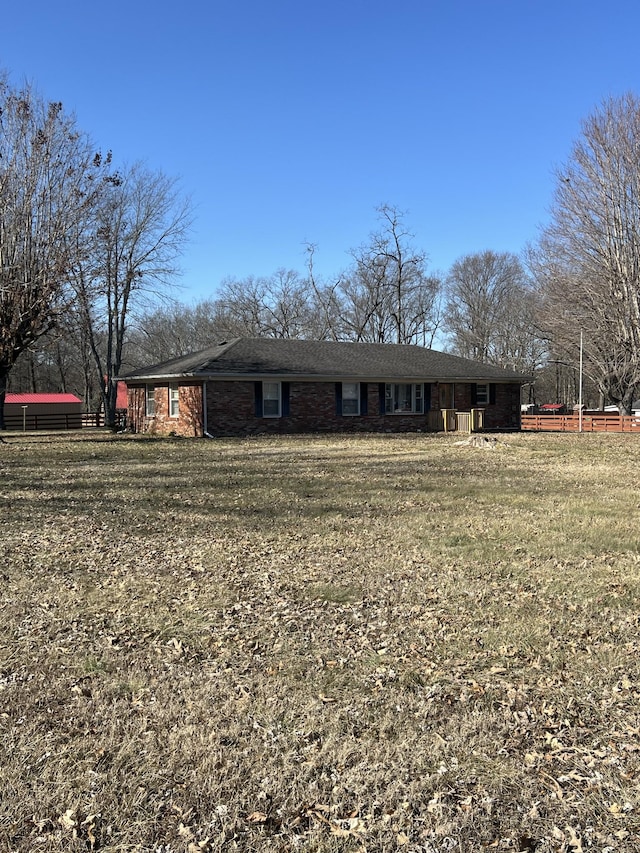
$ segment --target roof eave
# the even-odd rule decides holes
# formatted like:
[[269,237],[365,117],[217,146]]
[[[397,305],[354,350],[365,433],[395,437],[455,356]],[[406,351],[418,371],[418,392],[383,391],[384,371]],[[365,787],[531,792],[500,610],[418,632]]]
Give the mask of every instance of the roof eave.
[[438,383],[470,383],[525,384],[532,380],[527,377],[516,377],[466,376],[444,377],[440,375],[418,375],[396,374],[383,375],[343,374],[301,374],[283,371],[275,373],[263,372],[231,373],[212,373],[190,372],[175,374],[151,374],[123,377],[121,380],[129,383],[155,381],[177,381],[186,379],[204,381],[236,381],[240,380],[257,381],[273,381],[330,382],[334,381],[371,382],[421,382],[433,384]]

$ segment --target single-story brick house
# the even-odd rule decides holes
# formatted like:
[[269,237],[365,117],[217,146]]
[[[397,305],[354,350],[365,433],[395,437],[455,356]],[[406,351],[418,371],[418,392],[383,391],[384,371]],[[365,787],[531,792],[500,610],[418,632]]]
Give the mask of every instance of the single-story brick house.
[[137,370],[122,377],[128,387],[128,424],[134,431],[195,436],[215,436],[334,431],[404,432],[455,428],[455,413],[475,411],[475,428],[517,430],[520,426],[520,390],[528,378],[518,373],[418,346],[305,340],[236,338],[170,361]]

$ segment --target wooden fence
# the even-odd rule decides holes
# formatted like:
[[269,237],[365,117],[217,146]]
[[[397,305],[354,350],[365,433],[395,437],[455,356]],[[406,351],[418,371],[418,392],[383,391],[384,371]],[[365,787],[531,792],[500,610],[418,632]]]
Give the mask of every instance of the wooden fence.
[[[104,427],[104,416],[103,412],[91,413],[43,413],[33,414],[25,413],[5,415],[5,425],[8,430],[22,431],[49,430],[53,431],[75,429],[98,428]],[[125,425],[124,413],[116,412],[116,429],[123,429]]]
[[[34,413],[26,412],[17,414],[13,413],[5,414],[5,425],[8,430],[30,431],[37,430],[58,430],[79,429],[84,425],[83,420],[85,416],[78,412],[67,413],[63,412]],[[95,418],[94,414],[90,417]]]
[[521,419],[521,429],[527,431],[586,432],[640,433],[640,416],[636,415],[628,416],[622,416],[614,413],[602,412],[594,413],[583,413],[582,418],[578,415],[523,415]]
[[82,428],[99,428],[104,426],[104,416],[102,412],[95,413],[83,413],[81,417],[82,421]]

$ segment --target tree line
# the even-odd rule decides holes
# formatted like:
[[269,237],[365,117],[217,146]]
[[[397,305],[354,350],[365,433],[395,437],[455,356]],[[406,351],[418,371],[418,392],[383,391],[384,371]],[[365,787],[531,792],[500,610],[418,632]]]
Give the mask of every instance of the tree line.
[[[514,254],[489,252],[467,256],[456,263],[447,277],[425,273],[424,262],[412,264],[407,271],[398,271],[399,263],[385,259],[385,269],[378,268],[378,259],[363,251],[352,267],[328,282],[319,280],[313,270],[314,246],[308,246],[309,266],[305,272],[281,269],[266,277],[229,278],[222,282],[214,298],[202,300],[190,306],[178,303],[156,307],[140,317],[131,335],[129,354],[133,362],[151,363],[182,354],[188,345],[208,346],[214,340],[245,336],[410,344],[430,347],[448,335],[448,348],[464,356],[526,372],[537,365],[539,357],[531,321],[532,297],[530,282],[519,259]],[[385,206],[383,217],[391,212]]]
[[[10,374],[14,374],[13,386],[23,391],[41,384],[53,389],[80,391],[89,407],[103,406],[109,424],[114,422],[117,376],[122,369],[126,340],[134,310],[172,282],[191,221],[190,202],[181,195],[174,180],[139,163],[117,167],[110,152],[102,153],[58,102],[46,102],[31,86],[13,87],[6,75],[0,77],[0,428],[4,427],[4,401]],[[47,362],[55,369],[44,378],[40,365]],[[23,386],[25,366],[30,379],[27,389]]]
[[405,212],[387,203],[377,208],[377,225],[361,245],[349,251],[350,264],[331,278],[316,275],[316,245],[307,244],[304,270],[280,269],[269,275],[225,279],[211,297],[189,305],[169,297],[192,220],[191,206],[174,180],[139,163],[116,169],[111,153],[99,153],[59,104],[47,103],[29,87],[13,89],[5,76],[0,83],[0,404],[9,380],[16,390],[61,390],[79,393],[89,411],[101,405],[110,424],[115,416],[116,377],[130,369],[158,362],[237,336],[326,339],[438,346],[458,355],[520,371],[531,378],[530,400],[578,399],[578,362],[583,363],[584,395],[592,406],[612,402],[628,413],[640,384],[640,103],[631,95],[606,101],[585,122],[567,162],[557,170],[555,194],[548,223],[522,255],[490,250],[463,255],[445,272],[430,271],[427,252],[417,246]]

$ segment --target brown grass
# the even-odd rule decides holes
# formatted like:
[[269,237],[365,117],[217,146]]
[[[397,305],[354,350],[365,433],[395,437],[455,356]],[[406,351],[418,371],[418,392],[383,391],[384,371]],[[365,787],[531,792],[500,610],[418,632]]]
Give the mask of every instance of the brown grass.
[[640,524],[640,440],[634,436],[507,435],[494,452],[457,446],[449,436],[301,438],[198,441],[133,438],[86,433],[68,436],[10,435],[0,449],[0,513],[3,557],[0,566],[0,851],[388,851],[631,851],[640,849]]

